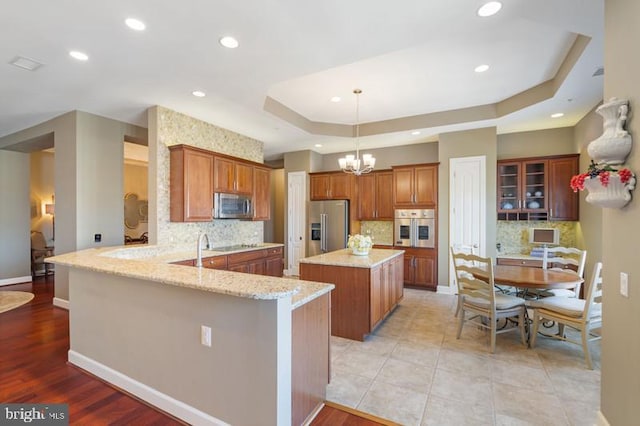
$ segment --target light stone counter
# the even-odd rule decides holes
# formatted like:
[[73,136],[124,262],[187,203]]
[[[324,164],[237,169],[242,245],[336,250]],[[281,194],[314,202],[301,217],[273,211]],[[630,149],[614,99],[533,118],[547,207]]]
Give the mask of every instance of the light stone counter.
[[[330,284],[293,279],[246,274],[235,272],[169,264],[174,262],[196,258],[196,250],[185,247],[145,246],[126,246],[84,250],[55,256],[46,259],[47,262],[65,266],[149,281],[246,298],[268,300],[292,296],[292,310],[332,290],[334,286]],[[281,244],[264,244],[258,247],[241,248],[235,251],[203,250],[202,257],[231,254],[239,252],[281,246]]]
[[405,250],[375,249],[370,250],[369,254],[365,256],[353,255],[350,249],[344,249],[310,257],[305,258],[300,260],[301,263],[324,265],[339,266],[362,268],[372,268],[387,261],[403,254]]

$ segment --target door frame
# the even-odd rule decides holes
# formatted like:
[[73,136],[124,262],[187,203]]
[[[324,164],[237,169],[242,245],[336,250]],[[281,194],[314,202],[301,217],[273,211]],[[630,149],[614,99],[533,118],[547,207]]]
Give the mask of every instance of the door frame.
[[[469,156],[469,157],[449,158],[449,244],[446,251],[447,255],[449,268],[448,285],[438,287],[438,292],[453,294],[457,293],[457,289],[454,277],[451,259],[450,247],[454,244],[463,244],[477,247],[475,254],[482,256],[486,256],[486,227],[487,207],[486,192],[487,194],[486,181],[487,177],[486,166],[487,156]],[[461,195],[456,193],[462,189],[456,183],[456,172],[463,169],[469,171],[468,163],[477,163],[478,167],[478,175],[475,176],[472,181],[477,183],[477,198],[473,200],[473,210],[479,213],[470,215],[474,221],[470,226],[477,231],[477,241],[453,241],[453,236],[457,234],[457,223],[453,220],[457,217],[455,209],[456,207],[455,199]],[[468,194],[464,194],[464,199],[469,200]]]
[[[287,214],[286,263],[287,267],[284,271],[284,275],[294,275],[296,271],[299,271],[299,267],[292,264],[295,254],[293,241],[294,235],[299,234],[301,259],[305,256],[306,250],[306,244],[307,202],[307,173],[303,171],[298,172],[291,172],[287,173]],[[299,191],[296,192],[302,195],[299,200],[295,200],[290,195],[295,192],[290,190],[292,184],[299,185]],[[302,217],[302,221],[299,221],[301,229],[297,230],[294,227],[296,221],[291,219],[295,216],[298,218]]]

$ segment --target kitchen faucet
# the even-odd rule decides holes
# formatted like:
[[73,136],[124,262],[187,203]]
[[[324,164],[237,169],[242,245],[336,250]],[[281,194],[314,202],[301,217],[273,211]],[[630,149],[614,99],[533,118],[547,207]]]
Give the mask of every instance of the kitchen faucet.
[[206,248],[210,250],[210,244],[208,236],[206,233],[200,233],[198,234],[197,245],[197,252],[196,267],[202,267],[202,249],[203,239],[206,239]]

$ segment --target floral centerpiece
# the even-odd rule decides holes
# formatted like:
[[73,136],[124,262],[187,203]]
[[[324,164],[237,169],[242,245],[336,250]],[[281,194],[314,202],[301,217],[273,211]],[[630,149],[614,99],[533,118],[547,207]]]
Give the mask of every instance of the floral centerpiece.
[[636,179],[634,174],[627,168],[616,169],[607,164],[603,165],[598,165],[592,160],[587,172],[573,176],[571,180],[570,185],[574,192],[581,191],[586,188],[589,192],[586,201],[602,207],[613,208],[620,208],[627,204],[631,198],[630,191],[635,188]]
[[355,234],[353,235],[349,235],[347,247],[351,249],[354,255],[367,255],[372,247],[373,243],[371,236],[366,236],[359,234]]

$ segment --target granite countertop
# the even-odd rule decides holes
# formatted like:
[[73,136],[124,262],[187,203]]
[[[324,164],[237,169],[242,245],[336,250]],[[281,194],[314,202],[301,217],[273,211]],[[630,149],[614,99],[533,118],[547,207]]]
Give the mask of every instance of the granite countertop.
[[365,268],[372,268],[386,261],[403,254],[405,250],[377,249],[375,248],[370,250],[369,254],[365,256],[353,255],[350,249],[343,249],[315,256],[305,258],[300,260],[301,263],[338,266]]
[[[334,284],[313,282],[295,279],[274,277],[170,264],[178,261],[196,258],[196,250],[187,247],[149,246],[124,246],[88,249],[46,258],[47,262],[65,266],[151,281],[177,286],[241,297],[266,300],[292,296],[292,310],[334,289]],[[245,247],[232,251],[203,250],[202,257],[207,257],[280,246],[283,244],[266,244],[256,247]]]

